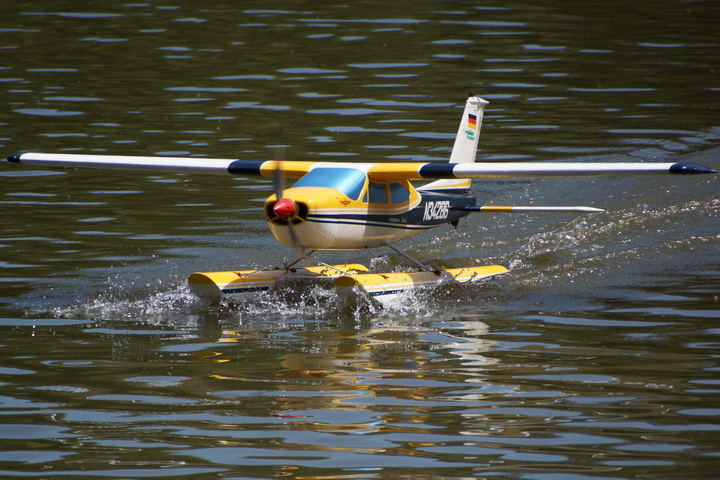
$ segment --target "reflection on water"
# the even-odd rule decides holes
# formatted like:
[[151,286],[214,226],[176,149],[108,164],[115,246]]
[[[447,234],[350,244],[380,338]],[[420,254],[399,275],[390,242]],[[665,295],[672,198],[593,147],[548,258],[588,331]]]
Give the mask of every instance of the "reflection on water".
[[[687,472],[686,462],[711,463],[719,426],[710,400],[718,393],[712,378],[715,367],[703,360],[704,351],[718,348],[702,324],[712,313],[684,313],[682,309],[648,312],[641,307],[590,314],[492,314],[425,322],[394,316],[364,329],[355,317],[324,321],[267,321],[257,318],[229,331],[214,321],[142,325],[136,320],[5,319],[6,358],[1,372],[6,379],[3,410],[14,422],[3,426],[3,443],[17,452],[2,459],[15,473],[45,470],[66,475],[82,475],[82,468],[103,475],[147,477],[160,465],[176,476],[220,472],[266,477],[282,474],[301,476],[337,472],[371,479],[442,475],[450,467],[455,477],[514,474],[520,464],[530,478],[570,467],[576,474],[631,477],[661,466],[664,471]],[[667,344],[680,346],[668,353]]]
[[[305,478],[712,478],[720,449],[718,339],[718,179],[563,179],[475,182],[480,204],[597,205],[609,213],[579,217],[483,215],[408,242],[405,246],[434,267],[500,262],[512,268],[512,275],[482,286],[421,291],[390,309],[336,306],[330,291],[272,292],[245,304],[204,305],[187,292],[188,272],[274,265],[291,252],[271,242],[260,213],[272,181],[77,171],[50,172],[0,165],[0,386],[0,476],[66,477]],[[471,90],[489,100],[479,155],[480,160],[683,160],[718,168],[717,7],[711,2],[649,1],[636,4],[541,2],[473,4],[457,2],[286,4],[276,9],[260,3],[137,2],[106,4],[62,0],[0,5],[0,127],[4,155],[24,150],[142,155],[183,155],[266,160],[281,146],[289,159],[361,161],[444,161],[448,157],[462,101]],[[327,252],[322,261],[347,262],[347,252]],[[385,256],[377,265],[394,269],[400,260]],[[369,254],[351,260],[371,262]]]

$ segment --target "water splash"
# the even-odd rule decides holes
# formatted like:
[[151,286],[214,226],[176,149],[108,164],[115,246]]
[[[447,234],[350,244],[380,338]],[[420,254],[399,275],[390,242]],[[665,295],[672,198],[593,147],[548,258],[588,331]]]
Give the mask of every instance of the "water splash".
[[320,285],[303,285],[296,282],[288,282],[242,301],[225,299],[219,303],[209,303],[196,297],[185,284],[169,285],[160,284],[129,288],[118,281],[102,291],[93,293],[70,305],[45,308],[40,307],[28,312],[29,316],[52,316],[56,318],[70,318],[101,322],[128,322],[147,325],[193,326],[209,321],[218,322],[230,327],[240,324],[269,324],[285,325],[312,322],[331,324],[338,322],[372,323],[378,325],[388,325],[410,321],[414,323],[445,320],[465,313],[478,311],[477,305],[496,301],[497,287],[489,284],[476,286],[460,285],[448,285],[422,288],[402,293],[389,305],[381,306],[369,297],[361,295],[349,303],[339,298],[332,287]]

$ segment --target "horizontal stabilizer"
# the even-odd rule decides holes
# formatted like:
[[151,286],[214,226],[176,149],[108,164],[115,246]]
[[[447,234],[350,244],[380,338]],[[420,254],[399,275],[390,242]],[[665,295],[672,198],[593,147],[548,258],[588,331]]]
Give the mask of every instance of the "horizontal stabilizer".
[[452,208],[454,210],[460,210],[473,212],[496,213],[595,213],[604,212],[605,210],[593,207],[579,206],[492,206],[465,206]]

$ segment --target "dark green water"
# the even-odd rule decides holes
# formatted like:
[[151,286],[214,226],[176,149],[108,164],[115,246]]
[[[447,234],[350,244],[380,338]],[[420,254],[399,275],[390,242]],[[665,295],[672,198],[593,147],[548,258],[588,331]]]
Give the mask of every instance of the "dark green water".
[[[218,478],[539,479],[716,478],[720,451],[720,184],[717,176],[475,182],[481,204],[592,205],[609,211],[601,215],[483,216],[409,240],[403,247],[436,266],[502,263],[513,273],[485,286],[423,291],[391,310],[339,308],[327,291],[273,293],[241,305],[207,306],[190,295],[184,280],[191,272],[273,265],[293,253],[275,242],[265,226],[260,206],[272,189],[271,181],[88,171],[52,171],[0,164],[0,478]],[[93,2],[43,1],[0,4],[0,143],[3,157],[20,151],[199,156],[261,160],[273,158],[279,146],[289,160],[446,161],[468,91],[489,99],[478,157],[485,161],[689,161],[720,168],[719,2],[692,1],[598,2],[284,2]],[[318,257],[326,262],[371,261],[367,253],[331,252]],[[392,269],[400,260],[392,257],[377,263]]]

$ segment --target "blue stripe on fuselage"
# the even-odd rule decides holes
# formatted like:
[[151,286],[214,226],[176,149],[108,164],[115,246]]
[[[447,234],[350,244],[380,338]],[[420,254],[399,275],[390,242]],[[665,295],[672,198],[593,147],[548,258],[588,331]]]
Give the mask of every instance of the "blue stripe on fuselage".
[[408,211],[398,214],[384,214],[362,213],[344,214],[340,212],[336,214],[310,214],[306,221],[329,224],[333,223],[351,225],[365,225],[389,228],[413,230],[426,230],[436,226],[455,221],[468,215],[469,211],[457,209],[459,207],[476,205],[476,200],[473,194],[465,191],[461,195],[436,192],[422,192],[422,199],[419,205]]

